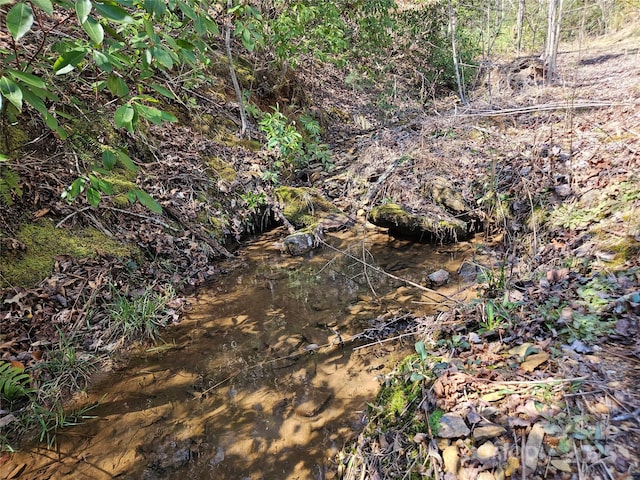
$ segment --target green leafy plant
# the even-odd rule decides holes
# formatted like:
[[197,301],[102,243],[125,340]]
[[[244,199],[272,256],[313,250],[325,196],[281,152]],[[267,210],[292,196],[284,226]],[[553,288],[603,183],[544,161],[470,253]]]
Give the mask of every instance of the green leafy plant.
[[248,191],[240,195],[241,199],[246,203],[248,209],[252,211],[256,211],[267,203],[266,194],[265,196],[264,192],[257,193],[250,191]]
[[[93,92],[106,94],[119,102],[113,117],[115,127],[134,133],[142,120],[152,124],[178,121],[175,116],[160,107],[164,101],[176,99],[174,92],[152,79],[160,72],[167,73],[178,66],[193,72],[184,82],[203,81],[200,67],[209,64],[210,40],[220,34],[214,10],[196,0],[171,0],[167,2],[144,0],[133,0],[101,2],[89,0],[79,0],[75,2],[53,2],[49,0],[38,0],[31,2],[19,1],[7,10],[5,22],[9,35],[7,39],[10,48],[2,51],[4,56],[0,71],[0,116],[4,124],[26,110],[36,111],[60,139],[66,139],[74,125],[65,125],[63,119],[71,119],[66,111],[81,103],[67,86],[73,78],[82,85],[90,81]],[[111,194],[108,177],[93,166],[88,174],[81,175],[62,195],[71,201],[84,193],[91,205],[98,205],[102,194]],[[134,190],[129,196],[131,201],[138,201],[155,212],[161,212],[160,205],[142,190]],[[102,170],[110,170],[109,159],[103,156]],[[123,151],[114,153],[120,162],[125,162]],[[5,189],[11,188],[10,182],[4,181]],[[37,35],[37,48],[30,48],[35,41]],[[69,28],[77,34],[69,36]],[[4,0],[3,7],[10,2]]]
[[88,406],[69,412],[65,411],[61,403],[57,402],[50,406],[46,406],[42,404],[33,402],[32,407],[32,413],[26,420],[25,431],[32,431],[34,428],[38,433],[38,442],[45,442],[50,449],[54,445],[57,433],[60,429],[80,424],[84,421],[95,417],[87,414],[97,406],[97,404]]
[[29,374],[24,372],[24,369],[18,368],[7,362],[2,362],[0,365],[0,396],[11,403],[19,398],[27,396],[35,391],[31,388],[32,378]]
[[279,172],[286,166],[291,166],[299,169],[307,166],[311,162],[320,162],[328,170],[331,166],[331,153],[327,145],[321,142],[320,135],[321,131],[320,126],[316,119],[307,114],[301,115],[299,121],[302,128],[298,129],[297,125],[281,112],[279,106],[275,106],[272,113],[264,113],[255,108],[250,109],[251,113],[259,119],[258,125],[260,130],[265,134],[267,141],[267,148],[276,155],[276,159],[269,170],[263,173],[263,179],[276,182]]
[[480,324],[481,326],[481,331],[488,332],[494,332],[502,328],[504,324],[503,318],[499,315],[496,314],[496,308],[494,302],[490,300],[486,300],[484,303],[484,312],[483,319]]

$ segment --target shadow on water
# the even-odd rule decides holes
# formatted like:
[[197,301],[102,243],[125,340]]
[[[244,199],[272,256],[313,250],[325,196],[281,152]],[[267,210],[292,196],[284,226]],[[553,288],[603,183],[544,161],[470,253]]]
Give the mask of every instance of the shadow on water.
[[[410,310],[417,314],[434,312],[433,297],[381,274],[327,248],[307,259],[283,256],[274,245],[277,233],[250,244],[236,264],[192,300],[193,309],[180,325],[166,334],[167,348],[136,355],[122,370],[107,374],[90,390],[88,402],[102,401],[91,413],[97,417],[59,433],[57,451],[39,449],[15,456],[4,468],[25,468],[17,478],[156,479],[334,479],[336,453],[359,432],[367,401],[376,396],[381,376],[412,349],[412,343],[389,342],[355,350],[349,338],[369,327],[373,319]],[[442,267],[453,273],[473,248],[467,244],[438,248],[368,233],[366,247],[354,235],[345,233],[331,237],[332,244],[413,282],[423,283],[427,274]],[[454,293],[458,287],[455,273],[445,293]]]

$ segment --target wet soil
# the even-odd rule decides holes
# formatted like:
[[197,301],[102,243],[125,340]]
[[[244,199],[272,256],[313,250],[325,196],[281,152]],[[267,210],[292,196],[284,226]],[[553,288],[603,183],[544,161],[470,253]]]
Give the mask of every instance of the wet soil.
[[[55,451],[38,448],[15,456],[0,469],[0,477],[18,471],[18,479],[113,478],[176,479],[180,478],[251,479],[274,478],[288,479],[335,478],[335,454],[360,431],[367,402],[375,398],[383,375],[414,348],[411,336],[379,344],[381,338],[400,334],[407,325],[388,328],[366,338],[360,333],[375,331],[385,317],[397,316],[404,310],[434,312],[438,305],[422,291],[370,269],[364,270],[362,264],[327,247],[310,257],[293,258],[281,253],[277,241],[283,235],[279,230],[250,244],[238,259],[223,265],[226,272],[191,299],[191,312],[180,325],[164,334],[165,343],[134,355],[123,369],[104,375],[90,390],[81,404],[99,403],[90,413],[96,417],[78,426],[59,431]],[[392,272],[397,277],[425,285],[427,274],[442,268],[452,273],[449,284],[441,289],[447,295],[465,294],[456,271],[474,249],[469,242],[440,248],[392,238],[372,230],[365,233],[340,233],[327,240],[333,247]]]

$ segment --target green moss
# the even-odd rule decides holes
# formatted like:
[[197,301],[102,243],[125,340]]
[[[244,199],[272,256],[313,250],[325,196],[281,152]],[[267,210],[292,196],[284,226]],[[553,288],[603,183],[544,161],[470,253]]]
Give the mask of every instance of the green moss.
[[231,147],[241,147],[251,151],[257,152],[262,148],[263,144],[255,140],[248,138],[239,138],[235,133],[231,132],[222,132],[216,136],[216,140],[226,146]]
[[17,237],[26,247],[26,251],[15,256],[11,257],[5,254],[0,260],[0,272],[2,276],[0,282],[3,286],[10,285],[15,286],[30,287],[34,286],[51,274],[54,264],[54,255],[70,255],[77,258],[89,258],[101,254],[109,254],[126,258],[137,256],[139,253],[136,247],[118,241],[105,235],[93,228],[81,229],[75,229],[55,228],[52,221],[39,221],[41,222],[23,225],[17,233]]
[[276,198],[283,205],[283,213],[289,222],[298,227],[312,226],[317,223],[322,213],[341,213],[338,209],[320,194],[320,192],[314,189],[302,187],[289,187],[283,186],[275,189],[274,193]]
[[114,193],[119,194],[123,194],[138,188],[134,181],[135,173],[125,169],[119,169],[115,170],[112,170],[109,175],[105,177],[105,180],[109,182],[112,185]]
[[18,151],[31,139],[28,131],[22,127],[20,122],[7,122],[8,128],[1,133],[0,138],[0,153],[7,153],[11,152],[13,154]]
[[436,409],[436,410],[430,413],[428,417],[428,423],[433,434],[434,435],[438,435],[440,428],[441,428],[440,421],[444,413],[444,411],[440,409]]
[[206,165],[213,170],[218,177],[223,180],[229,182],[235,181],[237,177],[237,173],[233,166],[218,157],[204,157],[203,160]]
[[111,197],[111,200],[115,206],[119,208],[123,208],[123,209],[131,205],[131,204],[128,197],[125,193],[121,193],[115,195]]

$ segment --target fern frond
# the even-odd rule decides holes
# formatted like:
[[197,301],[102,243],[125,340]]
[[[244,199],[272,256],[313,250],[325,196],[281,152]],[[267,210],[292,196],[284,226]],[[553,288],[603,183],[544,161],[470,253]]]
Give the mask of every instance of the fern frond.
[[0,396],[4,397],[7,401],[12,401],[20,397],[25,396],[35,391],[30,387],[32,380],[31,376],[7,362],[2,362],[0,365]]

